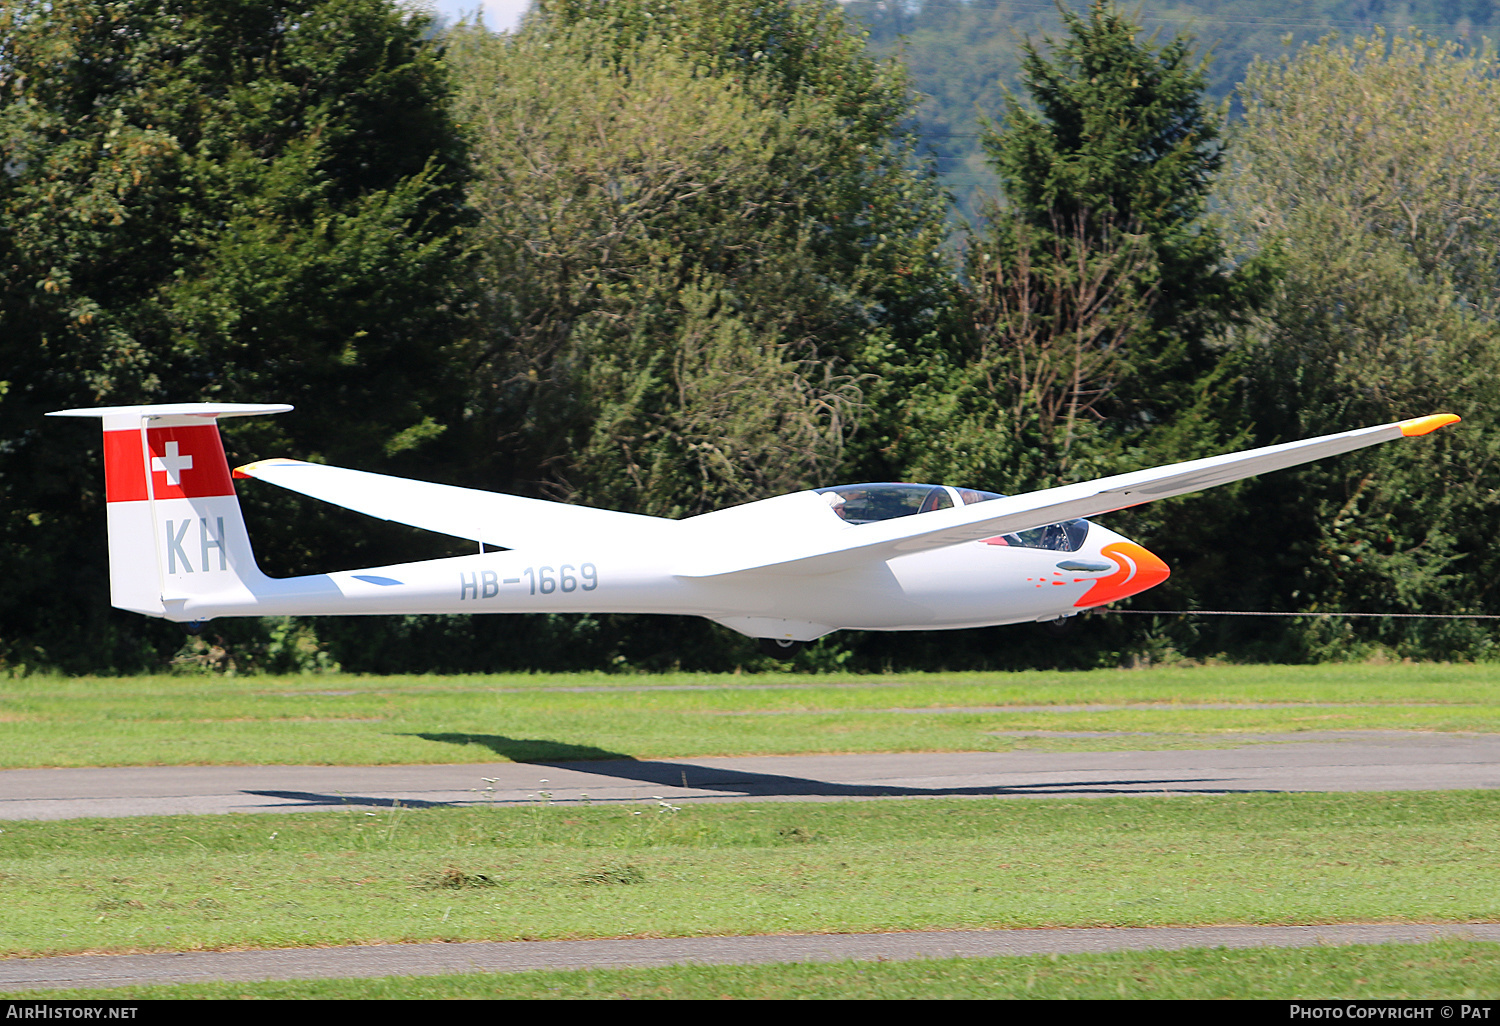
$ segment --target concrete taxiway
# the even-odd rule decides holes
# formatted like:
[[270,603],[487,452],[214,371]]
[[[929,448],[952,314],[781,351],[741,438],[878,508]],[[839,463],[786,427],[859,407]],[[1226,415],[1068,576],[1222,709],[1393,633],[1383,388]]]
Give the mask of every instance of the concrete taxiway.
[[137,767],[12,770],[0,772],[0,819],[44,820],[109,816],[325,811],[353,807],[423,807],[587,801],[597,804],[664,800],[676,803],[735,800],[813,801],[937,797],[1066,797],[1132,794],[1214,794],[1261,791],[1439,790],[1500,788],[1500,735],[1380,731],[1262,735],[1240,747],[1200,750],[1081,752],[921,753],[359,767],[301,766]]

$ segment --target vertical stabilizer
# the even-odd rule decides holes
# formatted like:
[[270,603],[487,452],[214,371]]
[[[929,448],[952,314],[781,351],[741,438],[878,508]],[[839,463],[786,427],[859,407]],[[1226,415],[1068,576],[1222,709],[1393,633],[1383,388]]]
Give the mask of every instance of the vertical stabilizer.
[[56,411],[47,416],[97,417],[102,420],[112,604],[119,608],[173,620],[196,619],[182,611],[188,600],[232,601],[253,594],[266,579],[256,565],[217,426],[217,418],[287,412],[292,406],[213,403],[190,403]]

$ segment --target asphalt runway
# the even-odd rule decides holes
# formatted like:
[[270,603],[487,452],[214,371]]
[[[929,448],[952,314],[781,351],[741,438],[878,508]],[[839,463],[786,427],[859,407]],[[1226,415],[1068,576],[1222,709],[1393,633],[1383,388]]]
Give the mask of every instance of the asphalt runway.
[[1078,752],[931,753],[709,758],[705,759],[352,767],[280,766],[89,768],[0,771],[0,819],[47,820],[112,816],[323,811],[356,807],[427,807],[554,802],[624,803],[662,800],[676,804],[732,800],[814,801],[935,797],[1067,797],[1133,794],[1217,794],[1241,792],[1486,789],[1500,787],[1500,735],[1380,731],[1257,736],[1262,742],[1211,750]]
[[[274,766],[0,770],[0,819],[40,820],[157,814],[279,813],[377,807],[458,807],[478,804],[763,801],[816,801],[951,797],[1027,798],[1259,792],[1484,789],[1500,787],[1500,735],[1381,731],[1260,735],[1241,746],[1202,750],[1081,752],[931,753],[365,767]],[[1450,935],[1500,942],[1500,924],[1406,926],[1353,924],[1344,926],[1014,930],[856,935],[721,937],[548,942],[424,944],[260,951],[0,959],[0,991],[222,980],[235,981],[517,971],[529,969],[898,959],[1184,948],[1412,942]]]
[[0,991],[237,981],[355,978],[598,968],[647,968],[686,964],[734,965],[1060,954],[1193,948],[1306,947],[1322,945],[1413,943],[1448,937],[1500,942],[1500,924],[1438,925],[1357,924],[1293,927],[1226,927],[1014,930],[873,934],[756,936],[574,941],[468,942],[257,951],[206,952],[0,960]]

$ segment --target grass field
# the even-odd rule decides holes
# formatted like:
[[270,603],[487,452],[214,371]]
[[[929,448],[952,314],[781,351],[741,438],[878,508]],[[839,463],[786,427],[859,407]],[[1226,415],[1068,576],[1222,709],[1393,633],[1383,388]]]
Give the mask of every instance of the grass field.
[[[1221,735],[1318,730],[1386,729],[1500,732],[1500,668],[1483,665],[1338,665],[1306,667],[1211,667],[1070,673],[856,676],[732,675],[409,677],[253,677],[25,678],[0,681],[0,768],[176,764],[347,764],[437,763],[846,752],[1203,747],[1245,741]],[[1116,734],[1097,738],[1048,738],[1044,732]]]
[[260,816],[191,816],[6,823],[0,838],[0,952],[26,955],[92,951],[183,950],[456,940],[863,932],[1016,927],[1496,921],[1500,907],[1500,792],[1285,794],[1024,801],[947,800],[621,807],[543,805]]
[[[1500,921],[1500,793],[1405,793],[1060,799],[608,807],[535,806],[36,822],[6,822],[0,830],[0,952],[12,956],[94,951],[227,949],[405,941],[1227,923]],[[1491,666],[1343,665],[1315,667],[1209,667],[1067,673],[888,676],[602,676],[25,679],[0,681],[0,768],[172,764],[396,764],[879,751],[1207,747],[1313,730],[1500,731],[1500,674]],[[1500,994],[1500,946],[1447,942],[1327,951],[1193,952],[873,965],[727,967],[132,989],[135,996],[388,997],[1000,997],[1479,996]]]

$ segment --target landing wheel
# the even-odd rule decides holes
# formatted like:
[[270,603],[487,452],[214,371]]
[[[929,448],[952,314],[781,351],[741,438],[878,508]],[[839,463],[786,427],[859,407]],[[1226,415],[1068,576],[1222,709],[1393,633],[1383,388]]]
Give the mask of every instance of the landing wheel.
[[1063,616],[1052,620],[1039,622],[1047,634],[1055,638],[1059,638],[1071,634],[1076,625],[1077,615],[1072,616]]
[[761,652],[766,655],[783,660],[793,659],[805,646],[805,642],[771,638],[758,639]]

